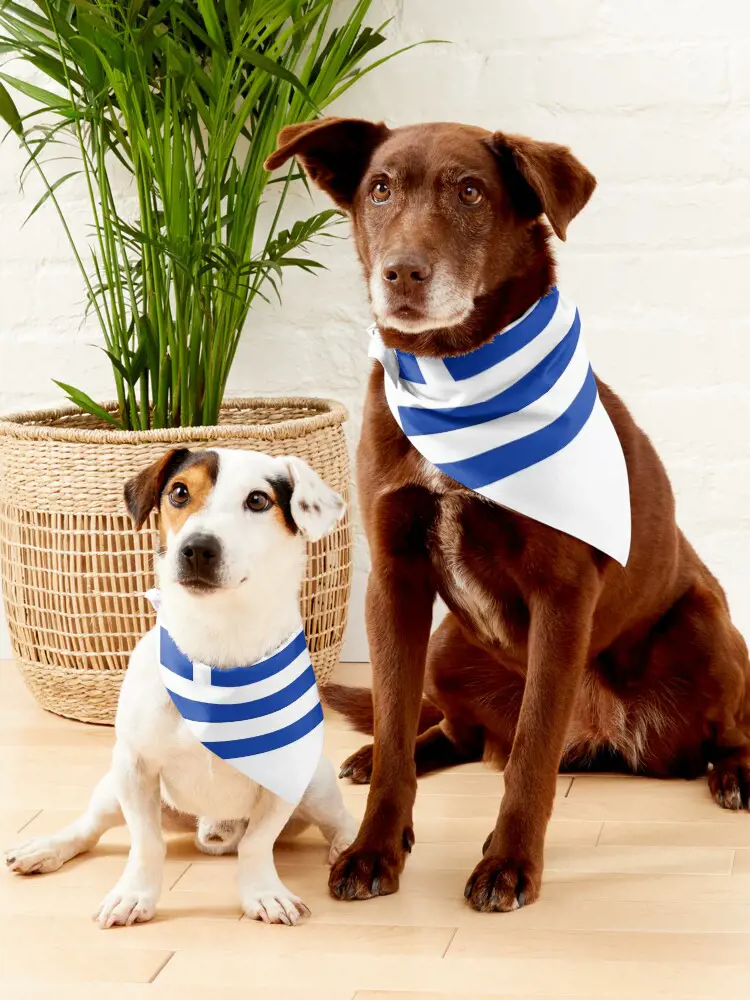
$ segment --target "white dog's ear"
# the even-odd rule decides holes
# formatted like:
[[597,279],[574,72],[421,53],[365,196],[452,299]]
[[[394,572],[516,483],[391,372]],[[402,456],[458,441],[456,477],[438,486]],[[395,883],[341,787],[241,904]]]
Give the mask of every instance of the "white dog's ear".
[[302,459],[295,457],[286,457],[279,460],[285,465],[292,487],[290,506],[291,517],[305,538],[311,541],[317,541],[329,533],[343,516],[346,508],[343,498],[323,481],[319,475]]
[[127,481],[124,487],[124,496],[127,509],[136,528],[140,529],[146,521],[152,509],[159,506],[160,496],[167,481],[190,455],[188,448],[175,448],[167,452],[157,461]]

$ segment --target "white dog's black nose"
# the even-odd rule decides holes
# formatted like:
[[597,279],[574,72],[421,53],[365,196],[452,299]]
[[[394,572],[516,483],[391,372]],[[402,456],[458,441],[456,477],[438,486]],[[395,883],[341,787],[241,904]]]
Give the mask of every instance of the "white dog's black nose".
[[190,580],[194,579],[205,582],[214,582],[221,559],[221,545],[218,539],[211,535],[205,534],[192,536],[185,541],[180,549],[179,560],[181,576]]

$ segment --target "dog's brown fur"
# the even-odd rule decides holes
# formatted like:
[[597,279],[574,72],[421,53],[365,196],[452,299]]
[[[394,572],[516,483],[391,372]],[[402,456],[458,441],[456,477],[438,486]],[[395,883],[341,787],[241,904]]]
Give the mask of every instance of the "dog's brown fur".
[[[213,451],[200,451],[192,452],[183,447],[171,450],[127,482],[124,489],[126,504],[137,529],[143,526],[152,509],[158,508],[160,514],[159,521],[160,543],[164,546],[168,531],[177,532],[190,514],[196,513],[207,501],[216,482],[218,471],[218,457]],[[176,484],[182,484],[187,488],[188,498],[184,505],[178,506],[170,502],[170,495]]]
[[[412,813],[417,774],[484,757],[505,768],[505,793],[495,828],[466,887],[466,897],[477,910],[509,910],[538,898],[545,832],[552,806],[558,767],[607,767],[663,777],[705,775],[718,802],[728,808],[747,806],[750,789],[750,671],[745,643],[731,623],[724,592],[676,526],[673,498],[667,476],[651,444],[614,393],[600,382],[599,394],[622,442],[630,478],[633,540],[626,569],[572,537],[480,498],[426,464],[400,431],[386,404],[381,366],[371,372],[358,457],[359,497],[373,560],[367,598],[367,623],[374,673],[373,709],[369,693],[330,688],[329,699],[365,730],[374,722],[375,741],[343,765],[356,781],[372,783],[359,838],[331,869],[330,888],[338,898],[359,899],[395,891],[412,838]],[[382,267],[389,306],[408,316],[429,314],[429,269],[442,268],[472,301],[461,322],[407,334],[377,317],[385,343],[421,355],[461,354],[480,345],[531,306],[555,281],[546,217],[559,237],[588,199],[596,183],[590,173],[563,147],[469,127],[440,124],[391,130],[368,122],[331,119],[283,130],[270,168],[295,155],[313,180],[350,213],[357,246],[372,293]],[[415,262],[411,283],[386,274],[391,253]],[[439,593],[451,612],[430,639],[433,603]],[[466,206],[457,198],[474,198],[468,187],[483,193],[478,205]]]

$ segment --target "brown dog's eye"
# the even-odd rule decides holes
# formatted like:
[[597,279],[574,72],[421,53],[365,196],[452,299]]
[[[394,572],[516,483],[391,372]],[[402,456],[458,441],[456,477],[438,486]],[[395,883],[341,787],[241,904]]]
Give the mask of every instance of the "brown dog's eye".
[[248,496],[245,503],[248,510],[255,512],[262,512],[270,508],[272,502],[269,496],[265,493],[261,491],[253,491]]
[[473,207],[479,204],[483,199],[483,195],[479,188],[472,184],[465,184],[459,192],[459,200],[465,205]]
[[176,507],[182,507],[186,505],[190,498],[189,492],[187,486],[181,482],[174,483],[168,496],[171,504]]
[[389,200],[391,196],[391,190],[387,183],[383,180],[375,182],[372,187],[370,193],[371,200],[376,204],[382,204]]

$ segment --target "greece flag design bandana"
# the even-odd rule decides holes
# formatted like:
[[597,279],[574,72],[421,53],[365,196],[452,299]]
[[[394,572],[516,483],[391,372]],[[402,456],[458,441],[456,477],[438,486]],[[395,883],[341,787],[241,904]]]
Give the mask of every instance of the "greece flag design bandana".
[[377,327],[371,330],[370,356],[379,361],[385,370],[385,390],[389,408],[405,435],[426,460],[454,480],[501,505],[581,539],[625,565],[630,549],[631,521],[628,476],[620,440],[601,402],[581,334],[579,312],[553,288],[519,319],[499,332],[491,341],[466,355],[444,358],[419,357],[385,347]]
[[[316,680],[302,627],[267,658],[250,665],[226,669],[212,667],[190,659],[179,649],[159,616],[157,620],[161,675],[168,693],[190,732],[212,753],[231,764],[246,776],[289,802],[296,804],[301,800],[317,768],[323,747],[323,716]],[[158,612],[159,594],[152,591],[148,595]]]

